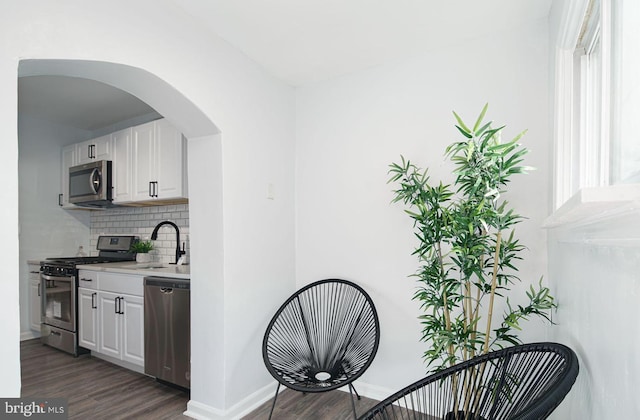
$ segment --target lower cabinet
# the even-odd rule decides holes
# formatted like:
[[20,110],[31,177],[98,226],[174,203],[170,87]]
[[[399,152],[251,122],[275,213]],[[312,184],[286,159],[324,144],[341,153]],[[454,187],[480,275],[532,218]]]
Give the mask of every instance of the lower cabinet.
[[40,280],[40,265],[30,263],[28,264],[29,292],[29,312],[30,328],[35,331],[40,332],[41,314]]
[[92,289],[80,288],[78,290],[78,318],[79,323],[78,328],[78,334],[79,346],[94,351],[98,351],[98,328],[97,291]]
[[[79,339],[80,346],[109,357],[144,367],[144,302],[143,297],[126,293],[119,293],[113,285],[121,280],[127,284],[123,289],[131,289],[130,282],[143,282],[142,277],[132,276],[118,276],[111,273],[98,273],[96,289],[82,287],[78,289]],[[101,279],[106,286],[110,291],[102,290]]]
[[144,366],[144,310],[142,297],[99,291],[98,296],[99,329],[98,352],[121,360]]

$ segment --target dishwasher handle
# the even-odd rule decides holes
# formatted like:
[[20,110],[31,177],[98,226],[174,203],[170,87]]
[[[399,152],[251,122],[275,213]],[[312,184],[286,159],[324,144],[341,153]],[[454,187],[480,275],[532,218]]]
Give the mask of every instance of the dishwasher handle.
[[176,292],[180,290],[184,290],[186,291],[190,290],[190,279],[175,278],[155,277],[144,277],[144,287],[155,287],[159,288],[162,293],[169,293]]

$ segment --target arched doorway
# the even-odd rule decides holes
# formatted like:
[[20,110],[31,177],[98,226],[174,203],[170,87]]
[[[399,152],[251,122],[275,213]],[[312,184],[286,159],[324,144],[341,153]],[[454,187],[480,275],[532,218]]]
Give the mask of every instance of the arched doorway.
[[[192,399],[203,393],[206,384],[207,390],[223,387],[222,378],[211,378],[202,373],[211,370],[212,361],[206,359],[212,350],[221,352],[222,341],[215,331],[222,331],[222,317],[212,322],[209,309],[212,305],[222,307],[222,295],[214,292],[214,288],[223,282],[222,259],[223,236],[222,221],[222,204],[221,133],[217,126],[187,98],[165,81],[142,69],[116,63],[80,60],[24,60],[20,62],[18,76],[53,75],[84,78],[99,81],[132,94],[155,109],[188,137],[189,158],[190,224],[192,232],[191,236],[192,318]],[[208,334],[200,333],[207,328]],[[201,176],[203,172],[207,175],[205,179]],[[208,281],[215,277],[216,282]],[[206,364],[205,370],[199,367]],[[197,315],[206,312],[206,316]]]

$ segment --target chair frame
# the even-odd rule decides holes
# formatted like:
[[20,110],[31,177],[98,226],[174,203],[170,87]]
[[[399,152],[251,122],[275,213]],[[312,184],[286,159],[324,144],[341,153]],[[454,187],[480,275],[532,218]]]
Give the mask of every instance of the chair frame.
[[[262,351],[263,359],[268,371],[278,382],[269,417],[271,420],[281,385],[299,392],[310,393],[325,392],[348,386],[350,394],[354,420],[357,418],[353,394],[360,398],[352,383],[363,374],[371,364],[378,350],[380,335],[380,326],[376,308],[369,294],[360,286],[350,281],[341,279],[324,279],[309,284],[298,290],[287,299],[275,313],[267,327],[263,340]],[[361,323],[362,314],[366,311],[369,316],[368,321],[373,323],[375,329],[372,333],[374,341],[367,355],[367,360],[356,370],[352,372],[341,371],[347,378],[331,384],[323,383],[315,387],[311,380],[293,383],[284,378],[282,372],[274,367],[269,356],[269,347],[272,330],[283,314],[293,303],[300,307],[300,297],[313,293],[315,288],[333,287],[331,286],[341,287],[353,288],[352,292],[357,294],[362,304],[361,312],[357,319],[356,326]],[[300,310],[307,336],[306,340],[311,348],[308,326],[304,318],[304,311]],[[351,344],[354,332],[345,343],[345,350]],[[310,375],[305,376],[310,379]]]
[[[524,344],[505,348],[476,357],[448,368],[417,381],[383,400],[360,417],[359,420],[436,419],[459,420],[537,420],[546,419],[563,400],[575,382],[579,371],[578,359],[574,351],[562,344],[547,342]],[[492,390],[493,394],[486,392],[482,395],[481,405],[474,414],[458,415],[451,411],[443,413],[443,407],[460,407],[461,403],[453,403],[426,392],[433,389],[433,394],[439,394],[442,389],[456,383],[456,374],[459,384],[471,375],[483,375],[487,366],[493,363],[495,374],[489,375],[495,386]],[[517,385],[513,394],[519,394],[511,402],[511,395],[503,397],[505,383],[514,379],[522,381],[523,376],[527,376],[526,385],[521,389]],[[406,406],[425,408],[432,400],[436,400],[435,404],[441,411],[431,413],[415,412]],[[507,372],[507,368],[513,368],[512,361],[518,362],[522,360],[530,362],[530,366],[516,365],[521,376],[505,378],[513,373]],[[528,360],[536,355],[547,363],[534,373],[524,367],[533,368],[539,360]],[[439,382],[438,389],[430,388],[431,384]],[[461,393],[459,389],[451,393],[460,397]],[[483,383],[480,388],[491,388]],[[513,407],[508,411],[507,406]]]

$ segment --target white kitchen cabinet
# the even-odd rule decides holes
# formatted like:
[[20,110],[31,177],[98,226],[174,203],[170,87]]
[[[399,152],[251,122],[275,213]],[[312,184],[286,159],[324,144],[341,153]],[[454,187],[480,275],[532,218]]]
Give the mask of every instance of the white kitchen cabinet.
[[95,161],[104,160],[112,160],[112,147],[113,143],[111,135],[106,135],[76,144],[76,159],[78,165]]
[[164,118],[116,132],[112,134],[65,147],[62,153],[62,186],[58,204],[65,208],[79,208],[68,202],[68,173],[70,167],[98,160],[112,160],[113,202],[121,205],[142,203],[151,204],[157,200],[159,205],[171,202],[185,202],[188,197],[187,166],[187,146],[185,137]]
[[63,147],[62,152],[61,177],[61,192],[58,197],[58,205],[64,208],[75,207],[75,205],[69,203],[69,168],[77,164],[76,153],[77,148],[75,144]]
[[181,133],[164,119],[155,121],[155,147],[153,161],[155,165],[155,177],[157,185],[156,197],[160,199],[167,199],[183,197],[188,197],[187,184],[187,148],[186,140]]
[[131,154],[132,144],[132,128],[128,128],[112,134],[113,142],[112,164],[113,182],[113,198],[114,202],[127,202],[132,201],[133,197],[132,190],[132,158]]
[[79,281],[80,285],[78,302],[79,324],[79,346],[92,350],[101,355],[107,356],[113,360],[121,360],[144,368],[144,319],[143,276],[84,270],[79,270]]
[[98,351],[98,330],[97,291],[93,289],[88,289],[81,287],[78,290],[78,334],[79,346],[91,350]]
[[133,128],[131,153],[132,169],[132,174],[131,178],[132,186],[132,201],[143,201],[152,199],[154,195],[153,190],[155,178],[154,166],[153,161],[154,157],[155,139],[155,122],[151,122]]
[[108,292],[98,292],[98,314],[99,329],[98,352],[121,360],[122,346],[122,319],[118,310],[120,297],[117,294]]
[[100,335],[98,342],[98,352],[109,356],[139,365],[144,367],[144,314],[143,297],[99,291],[98,296],[98,314]]
[[186,162],[187,156],[186,140],[179,131],[164,119],[160,119],[137,127],[133,127],[131,155],[132,169],[132,201],[173,200],[188,198]]
[[30,324],[31,329],[40,332],[41,314],[40,278],[40,264],[33,264],[29,263],[28,266],[29,294],[30,302],[29,306]]
[[97,290],[98,286],[98,272],[89,270],[79,270],[78,275],[78,279],[79,287],[81,288]]
[[144,302],[143,297],[132,296],[128,295],[122,295],[121,307],[122,317],[122,360],[130,362],[144,367]]

